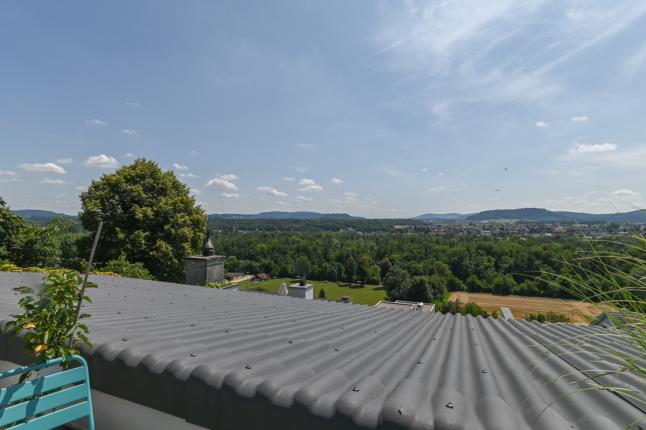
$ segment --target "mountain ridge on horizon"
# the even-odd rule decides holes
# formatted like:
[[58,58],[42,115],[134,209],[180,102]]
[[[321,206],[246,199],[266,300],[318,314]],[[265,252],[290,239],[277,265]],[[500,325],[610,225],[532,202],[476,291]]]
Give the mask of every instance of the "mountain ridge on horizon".
[[[542,222],[613,222],[646,223],[646,209],[640,209],[632,211],[607,214],[600,214],[566,211],[553,211],[542,208],[519,208],[515,209],[499,209],[487,210],[475,213],[427,213],[413,217],[401,218],[430,222],[455,222],[464,221],[469,222],[510,220],[511,221]],[[227,213],[217,213],[207,214],[208,219],[271,220],[350,220],[373,219],[365,217],[355,216],[346,213],[325,213],[313,211],[265,211],[251,214]],[[61,217],[75,220],[77,216],[52,211],[35,209],[20,209],[13,212],[35,222],[47,222],[55,217]]]

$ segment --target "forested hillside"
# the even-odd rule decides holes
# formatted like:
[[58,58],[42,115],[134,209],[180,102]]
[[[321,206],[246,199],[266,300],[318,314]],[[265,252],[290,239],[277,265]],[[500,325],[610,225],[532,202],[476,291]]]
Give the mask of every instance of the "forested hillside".
[[553,297],[569,297],[568,293],[554,285],[543,272],[568,276],[568,268],[562,262],[586,255],[593,246],[598,249],[612,249],[619,246],[610,242],[591,242],[574,237],[536,239],[527,237],[483,238],[444,237],[427,234],[410,234],[380,233],[359,235],[355,233],[295,233],[291,234],[267,232],[245,233],[222,232],[214,236],[215,251],[226,256],[226,270],[254,273],[265,272],[275,276],[293,276],[295,262],[307,267],[310,278],[322,280],[388,284],[388,278],[395,267],[398,279],[393,283],[408,285],[416,282],[430,285],[429,289],[438,294],[447,291],[465,290],[475,292],[491,292],[497,294],[512,294]]

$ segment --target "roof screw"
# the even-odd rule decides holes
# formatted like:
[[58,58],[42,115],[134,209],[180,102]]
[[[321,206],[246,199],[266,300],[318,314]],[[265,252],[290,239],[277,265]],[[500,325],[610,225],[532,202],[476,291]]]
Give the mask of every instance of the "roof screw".
[[482,368],[481,373],[485,374],[489,372],[485,369],[483,369]]
[[417,363],[418,364],[422,364],[423,363],[422,360],[418,360]]
[[340,329],[343,330],[344,328],[344,326],[340,326]]
[[225,329],[224,331],[225,333],[229,333],[230,330],[229,329]]
[[128,341],[128,338],[126,337],[122,337],[122,339],[120,340],[124,341]]
[[338,346],[334,348],[335,351],[339,351],[342,349]]
[[445,406],[450,409],[453,409],[454,407],[454,406],[452,402],[448,402]]
[[192,323],[191,322],[190,327],[194,327],[195,325],[196,324]]
[[293,340],[288,340],[288,344],[293,344]]
[[245,367],[245,369],[249,370],[253,368],[252,367],[251,364],[246,364]]
[[402,415],[403,412],[402,409],[397,409],[397,411],[398,415]]
[[121,314],[121,311],[118,311],[117,314]]
[[190,355],[191,357],[195,357],[198,355],[195,353],[191,353]]
[[378,330],[374,330],[374,333],[378,333]]
[[353,392],[358,392],[360,391],[358,387],[356,386],[355,385],[352,389]]

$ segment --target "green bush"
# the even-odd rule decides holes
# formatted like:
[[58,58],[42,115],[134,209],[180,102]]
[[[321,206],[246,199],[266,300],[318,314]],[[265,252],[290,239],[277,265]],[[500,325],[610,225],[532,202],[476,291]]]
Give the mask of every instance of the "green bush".
[[541,323],[547,322],[552,323],[556,323],[563,322],[567,323],[571,322],[570,318],[564,315],[549,311],[549,312],[545,314],[543,313],[529,314],[526,318],[527,321],[537,321]]
[[[86,313],[80,314],[78,321],[76,317],[77,308],[80,299],[91,303],[90,298],[86,295],[81,298],[82,277],[75,271],[65,271],[58,273],[50,273],[44,276],[41,290],[36,292],[28,288],[23,291],[27,296],[19,300],[18,306],[24,310],[22,314],[10,315],[16,319],[7,323],[7,329],[11,331],[14,336],[24,331],[28,331],[23,338],[24,345],[29,355],[35,356],[37,362],[58,357],[66,358],[79,352],[76,345],[84,344],[88,346],[92,346],[87,336],[89,332],[88,327],[79,321],[91,317]],[[96,286],[89,282],[86,287],[91,288]]]
[[438,306],[438,311],[445,313],[478,316],[488,317],[489,315],[485,310],[475,303],[471,302],[467,303],[462,303],[459,299],[454,301],[448,301]]
[[121,255],[119,258],[108,261],[102,268],[107,272],[111,272],[126,277],[133,278],[151,280],[155,278],[151,274],[142,263],[133,263],[128,261],[125,256]]

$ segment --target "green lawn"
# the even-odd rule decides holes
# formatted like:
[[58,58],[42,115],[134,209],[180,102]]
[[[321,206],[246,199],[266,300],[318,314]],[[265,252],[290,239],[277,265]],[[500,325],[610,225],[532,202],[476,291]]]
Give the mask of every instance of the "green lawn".
[[[333,301],[342,296],[348,296],[352,298],[354,303],[359,304],[373,305],[381,300],[385,300],[386,296],[382,287],[374,285],[367,285],[361,288],[352,288],[332,282],[320,281],[307,281],[314,285],[314,297],[317,298],[321,289],[325,290],[327,300]],[[245,281],[238,283],[241,290],[261,291],[276,294],[279,288],[281,282],[285,282],[288,287],[295,281],[290,278],[276,278],[264,282],[256,283],[249,281]]]

